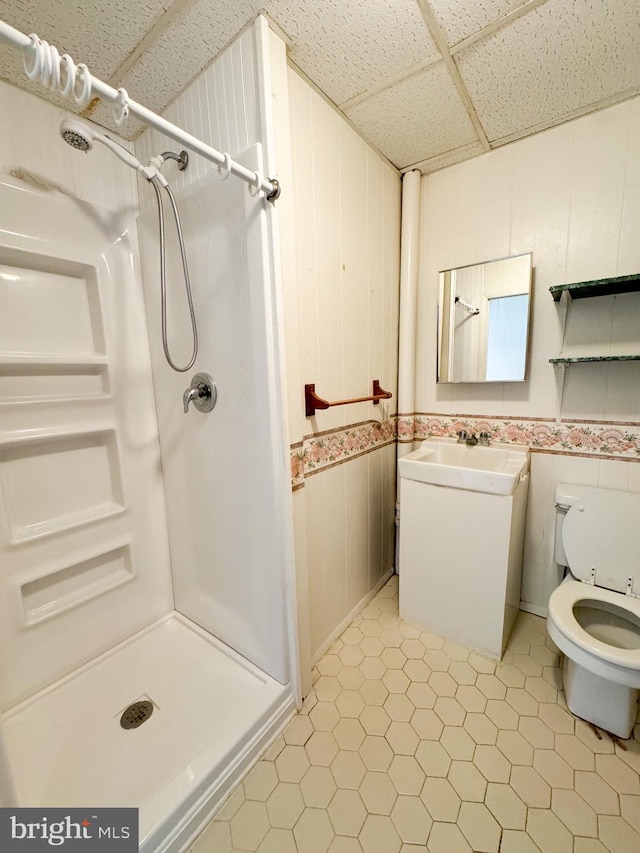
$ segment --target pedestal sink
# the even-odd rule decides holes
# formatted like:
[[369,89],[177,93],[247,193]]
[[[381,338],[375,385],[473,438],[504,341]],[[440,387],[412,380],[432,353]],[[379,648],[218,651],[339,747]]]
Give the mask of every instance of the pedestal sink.
[[401,518],[400,527],[400,615],[409,621],[496,658],[501,658],[519,606],[523,543],[529,468],[529,449],[519,445],[468,446],[446,438],[432,438],[422,443],[420,448],[399,460]]

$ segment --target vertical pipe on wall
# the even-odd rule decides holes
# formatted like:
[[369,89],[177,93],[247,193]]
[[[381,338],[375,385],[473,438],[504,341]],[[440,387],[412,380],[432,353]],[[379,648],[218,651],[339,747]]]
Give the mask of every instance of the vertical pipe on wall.
[[[420,202],[421,173],[414,169],[403,176],[402,189],[401,256],[400,271],[399,361],[398,366],[398,413],[399,437],[409,438],[413,431],[406,432],[407,419],[402,416],[411,416],[414,412],[417,297],[418,285]],[[412,449],[411,444],[398,443],[398,454],[403,455]]]

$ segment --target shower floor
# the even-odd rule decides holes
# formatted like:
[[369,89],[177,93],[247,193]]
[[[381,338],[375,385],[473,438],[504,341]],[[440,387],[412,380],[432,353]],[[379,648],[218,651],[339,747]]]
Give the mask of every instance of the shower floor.
[[[174,612],[5,714],[3,724],[18,802],[22,806],[101,807],[127,806],[140,808],[140,841],[142,850],[180,849],[177,842],[166,847],[166,839],[214,790],[222,796],[264,741],[293,707],[289,689],[278,683],[179,614]],[[126,730],[120,726],[120,716],[126,707],[139,700],[150,700],[154,707],[152,715],[138,728]]]

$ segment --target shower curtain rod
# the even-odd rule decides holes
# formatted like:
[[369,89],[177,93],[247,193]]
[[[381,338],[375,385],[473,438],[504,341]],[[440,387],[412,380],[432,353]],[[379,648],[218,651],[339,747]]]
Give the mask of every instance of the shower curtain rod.
[[[230,173],[238,176],[253,187],[256,193],[263,191],[268,201],[274,202],[280,196],[280,187],[277,179],[264,177],[258,172],[252,171],[232,160],[228,154],[223,154],[130,98],[124,89],[116,90],[99,79],[92,76],[85,65],[77,65],[65,54],[62,58],[54,46],[40,40],[38,36],[27,36],[0,19],[0,40],[22,53],[26,61],[31,57],[34,61],[34,71],[38,71],[32,79],[39,77],[41,82],[50,88],[54,88],[52,81],[57,81],[56,89],[61,83],[61,70],[64,60],[67,76],[63,94],[71,94],[78,103],[87,103],[92,96],[97,95],[113,104],[120,112],[118,123],[130,113],[136,116],[149,126],[153,127],[172,139],[216,164],[226,178]],[[81,99],[76,94],[75,75],[76,69],[82,74],[83,88]],[[74,85],[69,87],[67,83],[72,72]]]

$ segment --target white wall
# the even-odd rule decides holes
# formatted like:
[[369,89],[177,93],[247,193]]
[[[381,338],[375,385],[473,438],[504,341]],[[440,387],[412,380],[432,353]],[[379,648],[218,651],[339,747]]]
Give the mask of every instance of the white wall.
[[[398,173],[378,156],[336,111],[291,67],[288,72],[288,91],[278,97],[288,96],[293,175],[293,208],[288,226],[283,223],[283,247],[286,251],[284,289],[288,363],[288,397],[293,470],[297,561],[305,567],[303,582],[298,583],[299,596],[307,585],[308,641],[311,657],[316,658],[353,610],[394,565],[395,450],[392,415],[396,412],[399,276],[400,182]],[[328,409],[307,420],[304,409],[304,383],[316,383],[316,392],[327,401],[370,395],[373,378],[394,396],[377,407],[366,403]],[[289,241],[294,241],[296,252],[289,252]]]
[[[516,425],[541,419],[550,429],[555,429],[556,377],[548,359],[560,354],[563,316],[547,291],[551,285],[640,272],[640,99],[636,98],[423,178],[422,257],[418,323],[416,412],[442,419],[468,416],[472,423],[481,418]],[[563,441],[533,454],[522,596],[525,604],[542,612],[558,576],[553,561],[553,493],[556,482],[567,481],[640,491],[640,468],[635,451],[640,431],[640,362],[617,364],[576,365],[569,372],[562,414]],[[533,251],[533,292],[530,360],[526,383],[436,385],[436,314],[438,270]],[[577,301],[572,308],[564,354],[640,353],[640,294]],[[588,431],[602,433],[610,425],[629,438],[613,449],[589,447]],[[569,428],[577,424],[575,445]]]

